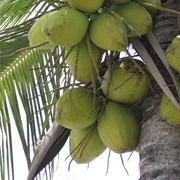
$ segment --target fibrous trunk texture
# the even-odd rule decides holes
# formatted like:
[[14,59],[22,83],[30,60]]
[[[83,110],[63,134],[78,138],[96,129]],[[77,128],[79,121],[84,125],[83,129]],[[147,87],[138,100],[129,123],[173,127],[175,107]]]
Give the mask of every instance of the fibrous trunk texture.
[[[140,180],[180,180],[180,127],[174,127],[169,125],[163,120],[159,116],[159,106],[162,93],[161,90],[155,88],[155,93],[146,98],[142,104],[143,108],[143,114],[144,120],[141,126],[141,133],[139,142],[140,156]],[[178,16],[175,14],[164,12],[159,12],[155,20],[153,31],[164,51],[168,45],[177,34],[179,34],[178,25]],[[180,10],[180,0],[168,0],[164,2],[163,6],[173,9]]]
[[159,100],[161,95],[151,96],[147,99],[146,104],[146,108],[143,115],[150,113],[146,121],[142,124],[141,128],[140,149],[140,176],[141,174],[140,180],[176,180],[180,179],[180,128],[171,126],[166,123],[166,122],[159,118],[158,109]]

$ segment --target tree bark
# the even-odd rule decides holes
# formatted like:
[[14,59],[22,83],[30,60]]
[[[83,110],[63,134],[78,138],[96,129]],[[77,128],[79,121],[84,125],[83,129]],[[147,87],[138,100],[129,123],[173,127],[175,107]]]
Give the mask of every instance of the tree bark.
[[[171,126],[159,117],[159,106],[162,94],[162,92],[157,85],[154,86],[155,92],[150,94],[144,101],[142,104],[143,110],[143,117],[144,119],[141,126],[141,132],[139,141],[140,161],[140,180],[180,180],[180,127],[175,127]],[[159,12],[155,18],[154,22],[155,22],[153,30],[154,33],[163,50],[165,50],[172,40],[179,32],[177,19],[178,19],[177,15],[166,12]],[[163,6],[169,8],[174,9],[178,11],[180,10],[180,0],[163,0]]]

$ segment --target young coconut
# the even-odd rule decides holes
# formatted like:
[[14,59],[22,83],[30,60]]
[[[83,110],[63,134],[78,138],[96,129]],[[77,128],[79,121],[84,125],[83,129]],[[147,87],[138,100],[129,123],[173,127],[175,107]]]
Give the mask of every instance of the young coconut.
[[121,51],[126,50],[128,43],[128,41],[126,29],[124,24],[121,20],[114,16],[108,13],[104,12],[102,13],[94,15],[96,16],[91,20],[89,30],[90,37],[93,43],[99,47],[106,50],[119,51],[117,52]]
[[82,11],[89,13],[92,13],[98,11],[103,4],[104,2],[104,0],[67,0],[67,1],[69,4],[70,5],[75,8]]
[[149,6],[141,4],[146,8],[147,12],[148,11],[152,17],[154,17],[158,10],[157,11],[156,6],[161,6],[161,0],[142,0],[142,4],[143,2],[145,3],[152,4],[152,6],[149,5]]
[[130,110],[128,111],[132,111],[132,112],[136,117],[139,127],[142,121],[142,111],[141,106],[140,108],[137,104],[136,106],[136,103],[132,104],[125,104],[127,105],[123,104]]
[[[109,70],[107,70],[103,77],[102,84],[102,90],[105,95],[110,99],[117,102],[126,103],[134,103],[141,99],[148,91],[149,89],[148,78],[146,72],[142,73],[133,63],[130,59],[125,59],[121,61],[114,64],[113,69],[112,67],[111,77],[109,77]],[[144,66],[142,62],[139,60],[137,60],[133,59],[139,64],[140,68]]]
[[[97,64],[98,60],[100,59],[101,53],[101,49],[91,42],[90,41],[91,50],[93,51],[89,52],[88,48],[85,37],[76,47],[72,50],[67,59],[67,62],[71,71],[72,75],[76,77],[76,80],[85,83],[92,82],[93,74],[94,76],[93,71],[95,74],[95,68],[93,62]],[[66,53],[68,53],[71,49],[71,47],[67,47],[66,49]],[[91,56],[91,55],[93,56],[93,60]],[[91,54],[89,53],[93,53]]]
[[130,2],[132,0],[109,0],[113,3],[118,4],[122,4]]
[[95,122],[97,118],[98,112],[97,113],[97,108],[99,105],[98,100],[95,101],[95,106],[94,103],[94,95],[90,93],[86,89],[82,88],[74,88],[73,90],[69,89],[64,92],[57,102],[56,105],[55,119],[58,123],[64,127],[71,129],[78,128],[84,128],[89,126]]
[[100,155],[105,151],[106,147],[100,138],[97,129],[97,128],[94,124],[89,127],[81,129],[72,129],[70,133],[69,144],[70,152],[72,159],[73,160],[77,163],[80,164],[85,163],[89,163]]
[[126,25],[127,31],[128,38],[129,37],[135,37],[141,35],[143,35],[149,32],[149,31],[152,27],[153,23],[152,18],[148,11],[142,6],[132,1],[130,2],[125,4],[119,5],[113,5],[111,9],[118,13],[121,17],[123,17],[132,28]]
[[99,119],[98,128],[99,135],[103,143],[113,151],[117,153],[122,153],[131,151],[135,150],[138,144],[139,131],[138,128],[138,123],[135,116],[129,109],[122,105],[118,103],[112,101],[108,101],[105,107],[104,111]]
[[57,45],[66,46],[73,46],[81,41],[84,37],[87,31],[89,23],[88,17],[82,12],[79,11],[72,8],[67,7],[63,7],[58,11],[52,12],[48,17],[42,28],[42,30],[47,39],[52,43]]
[[[142,121],[142,110],[140,106],[139,106],[135,103],[133,104],[126,104],[126,106],[129,110],[130,111],[135,115],[138,125],[138,128],[140,128]],[[139,143],[136,148],[135,150],[134,148],[134,151],[139,152]]]
[[169,63],[176,71],[180,72],[180,34],[178,35],[174,38],[169,46],[166,50],[165,55],[166,59]]
[[[30,42],[30,46],[34,46],[39,45],[47,41],[46,37],[43,33],[41,29],[42,27],[42,26],[48,17],[50,13],[47,13],[43,15],[33,24],[28,33],[28,39]],[[38,46],[37,49],[47,49],[54,48],[55,46],[55,45],[51,43],[48,43],[41,46]]]
[[176,107],[172,102],[167,96],[164,92],[163,94],[160,105],[159,113],[161,118],[165,120],[165,121],[171,125],[180,125],[180,110],[176,108]]

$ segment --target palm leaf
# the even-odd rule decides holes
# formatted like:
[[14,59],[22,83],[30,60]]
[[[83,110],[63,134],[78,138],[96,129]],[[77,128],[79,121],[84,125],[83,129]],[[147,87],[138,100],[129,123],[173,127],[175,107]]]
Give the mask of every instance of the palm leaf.
[[[67,67],[61,68],[57,65],[61,62],[59,60],[61,49],[58,48],[53,51],[49,50],[47,51],[31,49],[32,50],[25,50],[12,54],[10,54],[19,49],[28,47],[27,33],[36,18],[40,17],[50,6],[47,2],[41,1],[13,1],[7,0],[0,4],[1,11],[0,12],[1,19],[0,34],[1,37],[0,42],[0,108],[0,125],[1,135],[0,160],[1,179],[14,179],[14,170],[13,147],[12,142],[15,141],[12,132],[11,122],[14,121],[19,135],[27,162],[27,166],[30,167],[31,161],[30,152],[35,151],[34,147],[38,139],[41,139],[46,133],[53,122],[54,110],[54,105],[60,95],[59,86],[68,86],[71,78],[70,73],[66,68]],[[64,79],[62,74],[68,75]],[[57,70],[59,72],[54,75],[54,74]],[[37,7],[40,3],[41,7]],[[22,111],[25,114],[22,116]],[[60,145],[63,146],[64,142]],[[45,167],[47,163],[43,166]]]
[[28,22],[29,17],[33,16],[33,17],[37,16],[41,13],[48,9],[50,5],[44,1],[34,0],[21,0],[14,1],[10,0],[6,0],[0,3],[0,17],[1,15],[0,24],[1,24],[0,28],[3,29],[7,29],[11,27],[13,27],[13,29],[17,28],[17,25],[22,23],[23,22]]
[[44,13],[44,9],[46,9],[50,8],[49,4],[44,2],[41,2],[41,6],[39,8],[40,1],[11,1],[7,0],[0,4],[0,10],[1,8],[0,15],[1,17],[0,22],[1,26],[0,27],[0,38],[1,36],[0,43],[0,72],[4,70],[10,63],[14,61],[17,56],[17,54],[13,55],[15,56],[9,56],[14,52],[22,48],[25,48],[29,46],[29,43],[27,38],[27,34],[34,21]]

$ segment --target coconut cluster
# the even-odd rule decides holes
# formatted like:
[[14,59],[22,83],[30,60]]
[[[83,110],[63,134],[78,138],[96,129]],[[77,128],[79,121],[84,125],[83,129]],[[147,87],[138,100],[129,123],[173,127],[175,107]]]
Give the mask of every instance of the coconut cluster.
[[[90,33],[90,38],[94,44],[100,48],[107,50],[117,51],[121,51],[126,49],[128,45],[128,37],[132,37],[139,36],[146,34],[152,27],[152,15],[157,11],[150,8],[146,8],[139,4],[133,1],[127,0],[113,0],[109,1],[101,0],[85,0],[87,1],[79,0],[66,0],[61,8],[57,11],[49,12],[40,17],[33,25],[29,32],[28,37],[31,46],[36,46],[46,41],[50,42],[45,45],[37,47],[42,49],[48,48],[52,48],[57,45],[66,47],[73,46],[81,42],[87,33]],[[159,0],[142,0],[145,2],[161,5]]]
[[[81,86],[66,90],[60,97],[56,104],[55,115],[55,120],[62,126],[71,130],[69,141],[70,147],[70,154],[73,160],[79,163],[88,163],[100,155],[108,148],[117,153],[123,153],[135,150],[138,144],[139,130],[139,124],[141,117],[141,112],[134,104],[142,99],[149,90],[148,76],[143,62],[130,56],[126,58],[115,60],[116,55],[122,51],[126,51],[129,44],[128,37],[140,37],[151,30],[153,23],[152,18],[157,11],[150,6],[144,7],[137,2],[129,0],[67,0],[65,1],[59,1],[64,5],[57,11],[49,12],[41,16],[32,26],[28,34],[28,38],[30,42],[30,46],[42,49],[50,49],[60,45],[64,50],[67,64],[76,81],[81,82]],[[142,2],[148,3],[161,6],[160,0],[142,0]],[[168,58],[171,55],[167,53]]]

